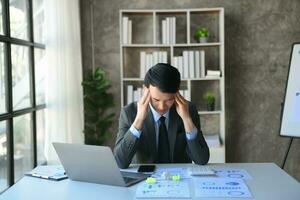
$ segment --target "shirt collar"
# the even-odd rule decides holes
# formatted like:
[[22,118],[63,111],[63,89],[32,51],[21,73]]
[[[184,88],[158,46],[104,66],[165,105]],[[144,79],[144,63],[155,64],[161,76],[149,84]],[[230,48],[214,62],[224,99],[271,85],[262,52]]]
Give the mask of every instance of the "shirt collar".
[[[161,114],[160,114],[155,110],[151,104],[152,103],[149,103],[151,111],[153,115],[154,120],[157,124],[158,119],[159,120],[161,116]],[[169,118],[169,109],[167,112],[162,115],[167,119]]]

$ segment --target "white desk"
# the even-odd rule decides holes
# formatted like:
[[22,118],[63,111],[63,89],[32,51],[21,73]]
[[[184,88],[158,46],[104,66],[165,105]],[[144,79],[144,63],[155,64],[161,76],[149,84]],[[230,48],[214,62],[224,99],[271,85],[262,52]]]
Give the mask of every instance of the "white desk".
[[[135,199],[135,192],[137,185],[132,186],[128,188],[111,186],[73,181],[68,179],[58,182],[29,177],[24,177],[0,196],[0,200],[69,200],[82,200],[86,199],[90,200],[109,199],[127,200],[131,199]],[[254,178],[246,181],[246,182],[255,200],[300,200],[300,183],[290,176],[276,165],[272,163],[236,163],[234,164],[210,164],[209,166],[214,169],[227,168],[237,168],[244,169]],[[171,165],[157,165],[159,166],[165,166],[179,167],[186,166],[189,164],[173,164]],[[202,199],[200,198],[195,198],[194,188],[191,188],[192,199]],[[211,200],[219,200],[224,198],[208,198]],[[234,198],[234,200],[238,200],[241,198]]]

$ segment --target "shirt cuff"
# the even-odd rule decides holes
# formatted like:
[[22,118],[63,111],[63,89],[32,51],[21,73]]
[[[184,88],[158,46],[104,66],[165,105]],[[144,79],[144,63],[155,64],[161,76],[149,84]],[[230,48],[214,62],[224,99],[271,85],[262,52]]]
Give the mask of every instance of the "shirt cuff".
[[198,131],[196,127],[194,127],[191,132],[186,133],[186,136],[187,140],[192,140],[196,138],[197,137]]
[[136,137],[139,138],[141,134],[141,131],[136,129],[132,124],[130,128],[131,129],[129,129],[132,134]]

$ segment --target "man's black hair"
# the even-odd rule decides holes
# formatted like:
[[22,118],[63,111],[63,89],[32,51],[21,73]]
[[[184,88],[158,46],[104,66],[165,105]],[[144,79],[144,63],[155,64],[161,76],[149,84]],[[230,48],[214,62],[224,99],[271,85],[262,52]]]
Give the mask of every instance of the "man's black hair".
[[159,88],[160,91],[164,93],[175,93],[179,90],[180,84],[180,74],[178,70],[174,67],[168,64],[162,63],[158,63],[152,67],[148,70],[145,76],[144,83],[147,88],[151,85]]

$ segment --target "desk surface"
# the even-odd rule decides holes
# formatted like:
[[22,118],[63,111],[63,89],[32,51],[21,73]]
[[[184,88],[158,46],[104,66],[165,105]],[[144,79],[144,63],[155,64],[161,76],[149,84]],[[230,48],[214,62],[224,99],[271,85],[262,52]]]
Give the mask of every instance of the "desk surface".
[[[0,200],[25,200],[23,199],[38,200],[42,199],[45,200],[65,200],[69,199],[76,200],[80,200],[87,199],[91,200],[108,199],[117,199],[124,200],[135,199],[135,192],[138,184],[127,188],[82,182],[72,181],[68,179],[56,182],[32,177],[24,177],[1,195]],[[300,183],[290,176],[284,171],[276,165],[272,163],[231,163],[229,164],[208,164],[212,169],[233,168],[237,168],[244,169],[251,175],[253,179],[245,181],[253,195],[254,199],[259,200],[266,200],[270,199],[275,200],[280,200],[284,199],[289,200],[300,200]],[[162,166],[167,167],[180,167],[187,166],[190,164],[172,164],[168,165],[158,165],[158,167]],[[195,198],[194,190],[191,188],[192,199],[203,199],[201,198]],[[208,198],[212,200],[214,199],[220,200],[220,198]],[[241,198],[234,198],[234,200],[238,200]]]

